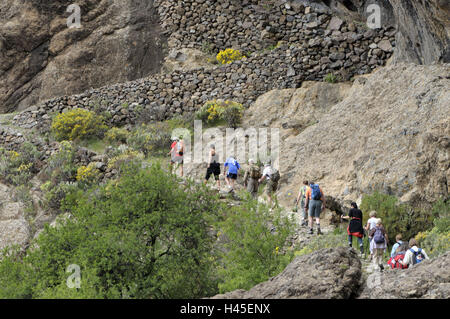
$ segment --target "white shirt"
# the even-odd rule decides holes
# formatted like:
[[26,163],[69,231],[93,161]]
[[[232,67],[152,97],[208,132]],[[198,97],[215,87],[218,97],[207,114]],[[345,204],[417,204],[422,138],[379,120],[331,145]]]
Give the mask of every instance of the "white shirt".
[[[413,265],[413,262],[414,254],[408,249],[405,254],[405,256],[403,260],[403,264],[406,265]],[[425,259],[429,259],[427,255],[423,249],[421,251],[422,253],[425,257]],[[412,249],[416,252],[418,251],[418,247],[417,246],[413,246]]]
[[377,219],[378,218],[372,217],[368,220],[369,225],[370,225],[369,227],[369,231],[376,227],[376,223]]
[[269,166],[268,166],[264,168],[263,172],[263,176],[268,176],[267,179],[270,179],[270,177],[272,174],[272,168]]

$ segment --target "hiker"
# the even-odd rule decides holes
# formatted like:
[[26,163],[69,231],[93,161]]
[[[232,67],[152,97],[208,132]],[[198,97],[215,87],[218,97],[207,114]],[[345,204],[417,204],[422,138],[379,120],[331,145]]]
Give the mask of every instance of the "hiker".
[[403,269],[408,268],[408,265],[402,265],[404,264],[400,261],[403,261],[407,250],[408,250],[408,245],[406,242],[402,242],[396,249],[393,256],[391,254],[391,258],[387,262],[389,266],[393,269]]
[[426,259],[430,259],[429,258],[426,253],[423,249],[419,248],[415,238],[411,238],[409,242],[409,249],[406,251],[405,256],[402,262],[401,263],[405,266],[414,265],[419,263]]
[[380,218],[378,218],[376,222],[376,226],[370,231],[370,236],[373,238],[370,244],[373,252],[374,252],[374,264],[378,265],[381,271],[384,269],[382,261],[383,254],[387,246],[388,238],[387,234],[383,226]]
[[309,182],[306,180],[305,180],[300,188],[297,198],[295,202],[295,206],[297,206],[300,201],[300,205],[302,212],[302,216],[303,220],[302,221],[301,226],[307,226],[308,224],[307,212],[305,206],[306,193],[309,188]]
[[211,176],[212,175],[214,175],[214,177],[217,183],[217,187],[220,191],[220,172],[221,172],[220,168],[219,157],[215,149],[215,145],[212,144],[210,147],[209,157],[208,161],[208,165],[205,179],[204,183],[206,184]]
[[178,167],[180,167],[180,175],[182,178],[184,174],[183,171],[183,163],[184,145],[184,141],[182,140],[182,136],[175,138],[176,143],[174,149],[174,154],[175,152],[174,158],[174,162],[177,163],[178,163]]
[[348,216],[341,216],[342,220],[343,219],[351,220],[347,228],[349,247],[352,248],[353,235],[357,238],[359,245],[361,258],[364,254],[363,242],[364,232],[362,218],[363,215],[361,210],[360,210],[355,202],[352,202],[351,205],[352,208],[350,210]]
[[280,178],[279,170],[272,168],[270,160],[265,163],[265,167],[262,174],[261,178],[257,181],[260,183],[264,181],[266,182],[265,193],[267,195],[268,199],[268,204],[271,209],[272,207],[272,198],[278,187],[278,183]]
[[375,229],[377,219],[376,216],[376,211],[371,211],[369,214],[369,218],[365,227],[366,231],[369,233],[368,240],[369,238],[370,256],[370,260],[372,260],[373,256],[373,252],[371,243],[372,239],[372,235],[371,237],[370,232],[374,227]]
[[171,149],[167,155],[169,155],[171,156],[170,165],[169,163],[169,167],[171,174],[173,171],[173,167],[175,163],[175,154],[176,150],[175,149],[177,142],[178,138],[176,137],[172,137],[171,140],[172,140]]
[[259,185],[258,181],[262,174],[261,174],[259,166],[258,167],[253,159],[249,159],[249,165],[250,165],[249,169],[245,172],[244,177],[244,185],[247,189],[247,191],[251,194],[253,198],[256,198],[258,194],[258,189]]
[[224,172],[227,172],[226,168],[228,167],[228,171],[226,175],[225,179],[232,192],[234,191],[235,182],[237,179],[238,173],[241,167],[240,166],[236,159],[232,156],[226,160],[226,161],[224,165]]
[[399,246],[403,244],[402,237],[402,235],[401,234],[397,234],[396,237],[396,243],[393,245],[390,256],[393,257],[396,255],[396,251],[399,247]]
[[310,229],[309,234],[313,234],[313,216],[316,220],[317,230],[318,235],[322,234],[320,228],[320,214],[325,208],[325,198],[322,190],[319,185],[313,182],[310,182],[310,186],[306,193],[306,197],[305,206],[309,213],[309,227]]

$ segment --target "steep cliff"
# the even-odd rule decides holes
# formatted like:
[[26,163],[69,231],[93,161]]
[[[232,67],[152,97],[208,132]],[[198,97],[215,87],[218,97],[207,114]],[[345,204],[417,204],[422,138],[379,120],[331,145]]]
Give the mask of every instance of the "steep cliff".
[[153,1],[135,0],[82,0],[77,2],[81,9],[81,28],[68,28],[67,21],[71,13],[66,11],[71,2],[67,1],[21,0],[7,0],[0,3],[0,113],[23,109],[40,101],[56,96],[79,93],[90,88],[140,78],[159,71],[163,57],[163,38],[160,34],[159,19],[153,7]]

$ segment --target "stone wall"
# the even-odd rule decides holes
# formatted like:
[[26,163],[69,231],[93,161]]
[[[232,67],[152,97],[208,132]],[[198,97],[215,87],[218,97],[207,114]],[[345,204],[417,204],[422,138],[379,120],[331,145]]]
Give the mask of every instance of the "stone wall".
[[[257,5],[258,1],[184,1],[184,5],[171,1],[155,1],[163,22],[162,26],[169,38],[170,49],[174,50],[186,46],[206,49],[202,44],[208,39],[213,51],[230,47],[247,51],[248,58],[231,64],[208,69],[203,68],[187,71],[175,71],[167,74],[161,73],[157,75],[133,81],[90,90],[78,95],[55,98],[33,107],[15,117],[15,123],[28,128],[45,125],[49,122],[48,114],[74,107],[90,108],[99,111],[107,111],[110,115],[110,125],[121,125],[134,122],[140,115],[137,110],[146,110],[150,119],[161,120],[177,114],[192,113],[206,101],[214,98],[231,99],[249,106],[258,96],[272,89],[293,88],[300,87],[304,80],[322,81],[326,75],[333,73],[341,80],[348,80],[355,75],[369,73],[375,68],[383,65],[393,52],[395,29],[370,30],[360,25],[349,24],[326,11],[284,1],[269,1],[265,4]],[[278,43],[279,47],[270,46]]]

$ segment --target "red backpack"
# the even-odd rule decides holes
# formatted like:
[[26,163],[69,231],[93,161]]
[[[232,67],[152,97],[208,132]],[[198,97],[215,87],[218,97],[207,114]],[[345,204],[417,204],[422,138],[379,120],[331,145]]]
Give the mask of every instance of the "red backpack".
[[392,257],[388,260],[388,265],[390,265],[393,270],[395,268],[400,269],[404,269],[408,268],[408,265],[404,265],[401,263],[399,261],[404,259],[405,255],[406,254],[397,254],[396,256]]

